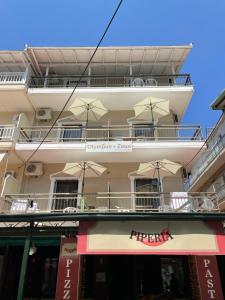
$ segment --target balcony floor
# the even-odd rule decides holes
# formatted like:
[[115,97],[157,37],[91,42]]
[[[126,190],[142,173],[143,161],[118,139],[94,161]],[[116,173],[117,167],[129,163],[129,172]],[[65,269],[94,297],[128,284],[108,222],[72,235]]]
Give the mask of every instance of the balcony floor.
[[[104,153],[98,152],[94,153],[85,151],[85,143],[44,143],[32,159],[37,161],[41,161],[45,163],[63,163],[84,160],[92,160],[98,162],[135,162],[148,161],[166,158],[172,161],[178,161],[182,164],[185,164],[190,161],[203,145],[204,141],[176,141],[166,142],[160,141],[158,142],[133,142],[133,148],[132,152],[114,153]],[[27,144],[17,143],[15,149],[20,158],[24,160],[28,158],[34,150],[38,147],[38,143]]]

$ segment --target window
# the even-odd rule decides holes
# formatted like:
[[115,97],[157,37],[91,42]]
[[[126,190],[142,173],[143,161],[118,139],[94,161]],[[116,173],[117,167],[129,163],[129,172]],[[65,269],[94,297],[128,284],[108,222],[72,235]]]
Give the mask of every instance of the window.
[[137,211],[138,210],[153,210],[158,208],[160,203],[159,195],[158,197],[157,194],[150,195],[149,192],[153,193],[157,193],[159,190],[158,184],[158,180],[156,179],[141,178],[137,178],[135,179],[135,183],[136,199],[135,203]]
[[82,133],[83,129],[81,124],[72,125],[70,124],[63,124],[62,126],[61,137],[61,141],[66,142],[73,142],[80,141],[82,137]]
[[139,138],[153,138],[154,136],[154,127],[152,123],[142,123],[138,124],[133,124],[133,136]]

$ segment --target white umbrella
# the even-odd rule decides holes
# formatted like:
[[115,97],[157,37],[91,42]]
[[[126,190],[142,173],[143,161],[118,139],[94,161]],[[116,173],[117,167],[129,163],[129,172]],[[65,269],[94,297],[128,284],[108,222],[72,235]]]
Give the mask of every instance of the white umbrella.
[[169,101],[167,100],[154,97],[148,97],[134,105],[135,116],[136,118],[139,117],[144,119],[151,120],[153,124],[154,123],[154,119],[158,119],[159,118],[167,115],[170,113],[169,106]]
[[182,166],[179,164],[166,159],[161,159],[163,160],[158,160],[145,163],[140,163],[139,167],[136,173],[140,175],[144,175],[152,178],[158,177],[160,191],[161,191],[160,184],[160,178],[163,177],[170,176],[174,176],[177,172]]
[[78,118],[87,122],[87,124],[89,120],[93,120],[95,121],[99,120],[102,116],[108,112],[108,110],[101,102],[101,101],[96,98],[76,98],[73,104],[69,107],[69,111],[70,111]]
[[64,168],[61,172],[74,176],[82,177],[82,190],[81,194],[83,194],[84,186],[84,178],[87,177],[97,177],[102,175],[106,170],[106,168],[92,161],[82,161],[80,162],[70,163],[66,163],[65,167]]

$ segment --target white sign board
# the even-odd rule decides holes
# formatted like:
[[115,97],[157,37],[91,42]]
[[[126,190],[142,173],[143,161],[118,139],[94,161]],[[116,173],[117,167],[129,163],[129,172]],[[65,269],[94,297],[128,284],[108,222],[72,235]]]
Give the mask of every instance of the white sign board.
[[86,145],[86,152],[132,152],[132,142],[128,141],[98,141],[96,142],[87,142]]

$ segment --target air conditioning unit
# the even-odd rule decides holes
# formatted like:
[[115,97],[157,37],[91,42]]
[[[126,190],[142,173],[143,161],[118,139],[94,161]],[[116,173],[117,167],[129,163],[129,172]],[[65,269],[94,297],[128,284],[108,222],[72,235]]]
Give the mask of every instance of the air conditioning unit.
[[15,178],[16,178],[16,174],[14,170],[9,170],[5,172],[4,177],[5,178],[9,176],[11,176]]
[[24,172],[26,176],[33,176],[37,177],[43,175],[43,163],[39,162],[30,162],[28,163],[27,163],[25,168],[25,172]]
[[51,120],[52,116],[52,112],[51,108],[39,108],[36,112],[36,119],[39,120],[43,120],[48,121],[46,120]]

